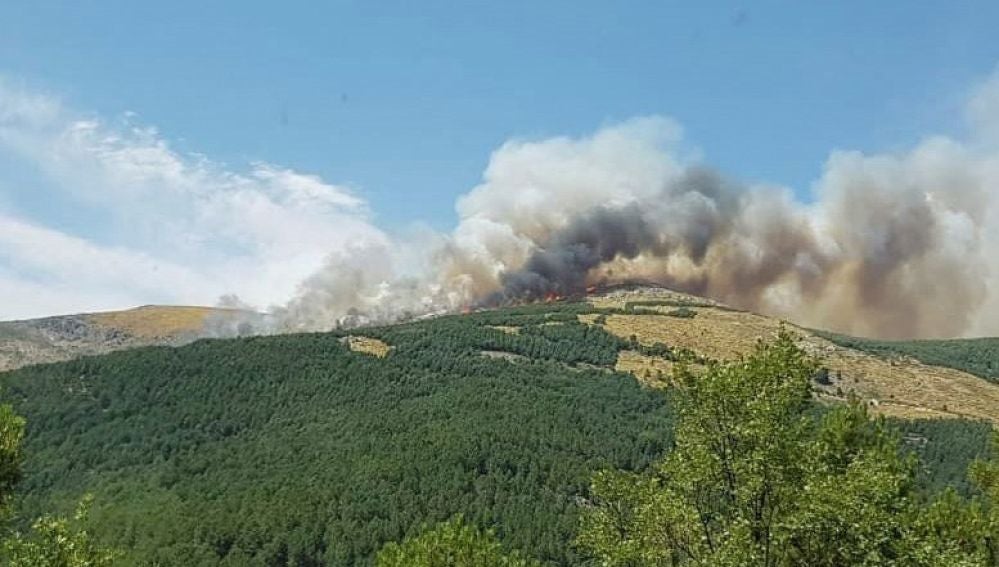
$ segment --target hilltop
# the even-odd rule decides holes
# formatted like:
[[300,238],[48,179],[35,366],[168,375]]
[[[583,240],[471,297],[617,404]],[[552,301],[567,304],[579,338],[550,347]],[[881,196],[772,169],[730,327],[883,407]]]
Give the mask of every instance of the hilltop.
[[100,354],[132,347],[156,345],[180,345],[222,330],[238,331],[239,325],[260,318],[258,314],[242,310],[194,306],[173,306],[149,305],[126,310],[95,313],[66,315],[19,321],[0,322],[0,371],[9,370],[32,364],[70,360],[79,356]]

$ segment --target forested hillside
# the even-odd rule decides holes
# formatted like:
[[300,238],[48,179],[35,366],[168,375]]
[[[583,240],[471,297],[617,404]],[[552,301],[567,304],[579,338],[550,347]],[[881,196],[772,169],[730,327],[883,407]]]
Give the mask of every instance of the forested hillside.
[[[336,333],[203,341],[181,348],[147,348],[18,371],[4,379],[4,394],[29,421],[22,509],[27,514],[75,502],[84,491],[94,492],[93,524],[101,537],[130,551],[131,564],[200,565],[339,565],[368,563],[379,546],[459,512],[475,522],[496,527],[505,544],[559,564],[574,560],[568,544],[576,524],[576,508],[594,471],[605,467],[642,468],[669,445],[670,425],[664,393],[641,388],[632,378],[572,363],[612,365],[620,341],[602,331],[575,323],[531,327],[516,336],[483,326],[501,320],[491,313],[480,317],[448,317],[429,322],[365,331],[393,346],[386,359],[348,351]],[[514,363],[481,355],[488,348],[531,357]],[[537,316],[514,312],[501,316],[522,322]]]
[[[490,527],[505,548],[552,565],[576,564],[583,559],[571,544],[594,472],[606,469],[641,471],[669,450],[673,438],[669,391],[640,385],[632,375],[612,371],[620,351],[637,348],[653,355],[674,356],[667,345],[650,348],[613,335],[600,326],[580,323],[577,316],[606,314],[586,303],[561,303],[454,316],[354,332],[387,345],[382,357],[353,350],[345,332],[199,341],[180,348],[150,347],[17,370],[2,377],[3,397],[27,418],[25,478],[20,488],[18,510],[27,518],[52,510],[68,510],[88,491],[96,496],[90,518],[96,537],[125,551],[124,565],[369,565],[382,545],[418,533],[422,527],[460,515],[473,525]],[[907,447],[924,457],[921,483],[928,491],[947,484],[963,488],[968,462],[984,451],[989,425],[967,422],[900,422]]]

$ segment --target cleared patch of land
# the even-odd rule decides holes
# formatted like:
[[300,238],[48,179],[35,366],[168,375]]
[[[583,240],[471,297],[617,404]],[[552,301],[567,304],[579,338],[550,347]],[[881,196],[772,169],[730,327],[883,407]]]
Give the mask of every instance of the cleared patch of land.
[[520,327],[516,326],[496,325],[487,325],[487,327],[498,330],[507,334],[520,334]]
[[492,350],[482,350],[481,354],[489,358],[500,359],[506,360],[512,362],[519,362],[529,360],[528,357],[518,354],[506,351]]
[[365,353],[380,358],[387,356],[391,349],[389,345],[382,341],[371,337],[351,335],[340,340],[349,347],[350,351]]
[[808,339],[809,343],[824,345],[825,354],[821,360],[836,378],[826,390],[848,394],[852,393],[876,405],[879,412],[902,417],[920,416],[959,417],[988,420],[999,424],[999,386],[967,373],[948,368],[927,365],[912,359],[886,359],[837,346],[813,335]]
[[620,352],[614,368],[618,371],[632,373],[642,383],[653,386],[665,386],[669,384],[672,374],[674,363],[659,357],[644,355],[635,351],[625,350]]
[[697,313],[695,317],[683,318],[660,314],[613,314],[607,316],[604,326],[609,332],[624,338],[630,338],[633,334],[640,343],[650,345],[658,342],[671,346],[680,346],[688,348],[705,357],[716,359],[734,359],[751,351],[758,340],[775,337],[781,325],[779,320],[749,313],[715,308],[689,308]]

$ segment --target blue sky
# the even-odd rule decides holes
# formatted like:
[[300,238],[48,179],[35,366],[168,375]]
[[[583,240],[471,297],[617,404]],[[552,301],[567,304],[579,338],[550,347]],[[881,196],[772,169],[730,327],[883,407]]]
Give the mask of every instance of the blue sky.
[[79,1],[7,3],[0,13],[0,71],[62,96],[76,107],[110,116],[132,110],[179,146],[232,164],[263,159],[357,187],[385,223],[421,220],[443,228],[454,224],[453,201],[477,182],[490,152],[511,136],[581,135],[606,122],[659,113],[675,117],[710,161],[733,175],[807,189],[831,148],[880,149],[910,145],[925,132],[951,128],[965,87],[994,67],[999,58],[995,29],[999,8],[996,2],[496,2],[152,2]]
[[[300,207],[302,194],[342,195],[331,224],[368,223],[374,239],[421,222],[445,233],[459,223],[455,200],[480,183],[492,153],[509,140],[578,137],[637,116],[669,116],[683,127],[683,147],[735,178],[789,186],[805,201],[831,150],[903,151],[931,132],[962,136],[964,106],[970,89],[990,75],[999,61],[998,2],[469,2],[151,2],[79,1],[6,3],[0,10],[0,68],[11,117],[31,106],[35,118],[30,135],[0,153],[0,214],[94,246],[147,256],[154,265],[167,256],[175,269],[253,247],[286,258],[286,249],[221,230],[200,235],[166,255],[149,222],[127,227],[126,215],[110,206],[102,183],[129,185],[133,180],[75,177],[64,161],[36,157],[82,124],[91,124],[88,151],[103,152],[100,138],[117,138],[115,147],[166,148],[198,177],[200,157],[209,161],[213,183],[234,191],[250,182],[264,196],[279,177],[304,192],[271,200]],[[100,287],[125,288],[132,284],[102,282],[98,290],[68,302],[31,301],[0,316],[35,314],[46,309],[109,308],[135,301],[201,300],[195,292],[174,297],[153,285],[147,291],[114,295]],[[53,298],[71,285],[73,277],[24,263],[22,255],[0,253],[0,275],[19,280],[10,288]],[[307,273],[323,250],[313,239],[340,233],[328,227],[300,236],[283,236],[287,247],[311,241],[293,276]],[[157,190],[170,186],[170,179],[157,178]],[[179,216],[192,211],[172,201]],[[300,189],[313,182],[325,189]]]

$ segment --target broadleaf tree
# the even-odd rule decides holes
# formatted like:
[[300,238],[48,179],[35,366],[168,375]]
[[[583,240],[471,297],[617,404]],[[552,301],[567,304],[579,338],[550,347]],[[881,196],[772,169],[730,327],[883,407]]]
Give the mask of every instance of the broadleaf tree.
[[451,520],[437,525],[416,536],[408,538],[399,543],[388,543],[377,555],[376,563],[378,567],[540,567],[540,563],[526,558],[515,552],[506,552],[492,532],[481,530],[465,522],[461,516],[457,516]]
[[[577,545],[606,566],[837,566],[992,565],[983,541],[995,531],[997,515],[987,515],[988,501],[966,501],[949,492],[927,504],[915,494],[915,458],[900,451],[897,437],[881,419],[872,419],[859,402],[816,411],[810,382],[819,365],[797,345],[791,333],[783,329],[775,341],[759,344],[751,355],[735,362],[710,364],[700,372],[681,364],[676,371],[678,421],[675,447],[647,473],[609,471],[598,473],[592,483],[593,503],[583,510]],[[999,466],[984,462],[976,467],[984,485],[999,486]]]

